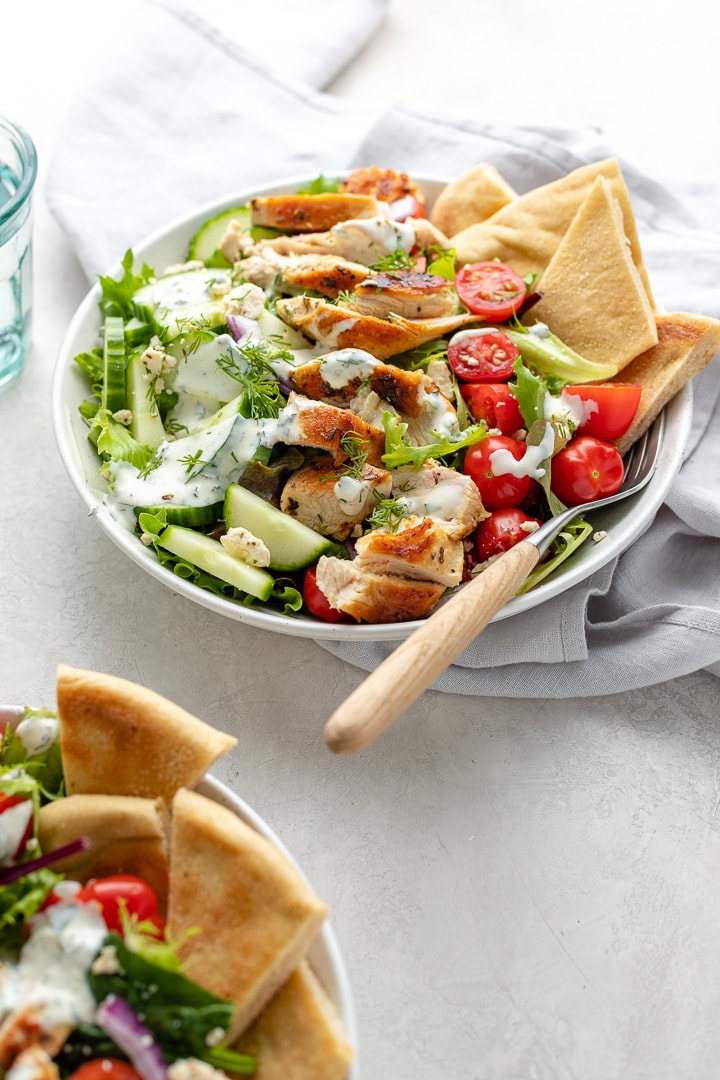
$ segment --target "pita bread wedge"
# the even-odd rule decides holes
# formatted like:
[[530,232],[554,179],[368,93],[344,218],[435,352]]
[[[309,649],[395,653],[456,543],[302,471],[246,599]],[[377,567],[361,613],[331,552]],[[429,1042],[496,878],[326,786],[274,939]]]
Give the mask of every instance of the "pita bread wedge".
[[456,180],[446,185],[436,200],[429,215],[430,221],[448,236],[452,236],[474,224],[486,220],[518,195],[493,165],[481,162]]
[[186,975],[236,1006],[229,1041],[240,1035],[299,964],[328,911],[325,905],[318,899],[292,864],[268,841],[228,809],[198,793],[181,788],[172,805],[168,923],[173,939],[183,941],[190,930],[200,929],[186,938],[179,951]]
[[239,1052],[255,1055],[258,1060],[258,1068],[253,1080],[344,1080],[353,1056],[334,1006],[308,964],[304,960],[271,1000],[256,1020],[240,1038],[235,1047]]
[[538,283],[543,299],[532,308],[532,318],[546,323],[563,342],[589,361],[615,364],[618,372],[637,355],[657,343],[657,331],[652,309],[639,274],[632,260],[625,234],[621,209],[606,178],[598,175]]
[[533,189],[513,200],[484,222],[472,226],[451,237],[452,246],[456,248],[458,265],[478,261],[497,259],[508,263],[521,275],[542,272],[548,264],[596,178],[602,174],[609,182],[614,196],[620,204],[623,216],[624,230],[629,242],[633,261],[638,270],[650,302],[654,306],[646,268],[644,264],[629,194],[617,159],[611,158],[576,169],[560,179]]
[[88,849],[53,864],[53,869],[83,883],[92,878],[124,873],[135,874],[148,882],[156,892],[161,910],[165,909],[168,892],[168,849],[169,813],[163,800],[96,794],[68,796],[44,805],[39,812],[39,840],[43,851],[50,851],[81,837],[87,837],[91,843]]
[[67,794],[90,793],[119,794],[162,798],[169,806],[178,787],[194,785],[216,760],[236,744],[235,738],[213,728],[155,692],[115,676],[60,665],[58,670],[57,695],[61,749]]
[[639,356],[626,366],[618,377],[618,381],[641,384],[642,390],[639,408],[629,429],[615,444],[622,455],[640,438],[675,394],[706,366],[720,348],[720,321],[713,318],[683,313],[657,315],[656,319],[658,338],[657,344]]

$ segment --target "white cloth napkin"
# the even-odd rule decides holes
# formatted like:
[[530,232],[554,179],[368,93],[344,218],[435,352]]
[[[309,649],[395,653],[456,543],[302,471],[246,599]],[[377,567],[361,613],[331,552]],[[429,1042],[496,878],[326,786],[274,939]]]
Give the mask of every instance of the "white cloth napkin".
[[[90,279],[104,271],[139,239],[199,205],[272,179],[375,163],[421,174],[453,177],[480,161],[492,162],[520,192],[558,177],[573,168],[613,154],[597,131],[513,127],[452,115],[421,115],[400,103],[388,107],[339,100],[291,77],[311,78],[318,87],[363,44],[382,16],[382,0],[335,4],[320,43],[313,33],[313,62],[286,63],[281,75],[265,47],[265,57],[214,29],[190,11],[156,0],[148,4],[143,33],[107,58],[101,77],[78,99],[68,117],[48,178],[47,197],[52,210],[67,232]],[[720,677],[720,452],[720,355],[696,381],[693,429],[686,460],[652,527],[619,559],[564,594],[528,612],[490,625],[433,686],[450,693],[522,697],[580,697],[642,687],[704,668]],[[720,189],[707,185],[672,193],[621,161],[637,216],[641,241],[656,297],[667,310],[696,311],[720,317],[720,234],[706,227],[720,220]],[[393,643],[322,642],[317,644],[357,666],[371,671],[394,647]],[[302,18],[294,28],[298,51],[305,49]]]

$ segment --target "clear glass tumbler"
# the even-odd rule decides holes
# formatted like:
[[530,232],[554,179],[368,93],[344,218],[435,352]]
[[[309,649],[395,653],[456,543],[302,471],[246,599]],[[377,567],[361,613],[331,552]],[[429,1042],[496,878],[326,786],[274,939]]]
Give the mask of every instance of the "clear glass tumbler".
[[32,298],[32,195],[37,173],[37,156],[32,140],[20,126],[0,116],[0,387],[17,377],[23,368],[30,345]]

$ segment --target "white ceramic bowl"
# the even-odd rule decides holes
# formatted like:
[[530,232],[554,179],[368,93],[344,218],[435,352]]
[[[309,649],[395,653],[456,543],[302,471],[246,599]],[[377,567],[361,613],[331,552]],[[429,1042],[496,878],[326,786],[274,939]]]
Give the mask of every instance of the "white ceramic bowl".
[[[154,554],[112,516],[104,505],[105,485],[99,474],[99,459],[88,440],[86,426],[78,411],[78,404],[89,395],[86,379],[73,360],[76,354],[97,346],[101,324],[98,303],[101,291],[96,284],[82,302],[69,327],[60,350],[53,379],[52,402],[53,425],[60,454],[72,482],[100,527],[133,561],[171,589],[217,613],[263,629],[301,637],[336,640],[396,640],[404,638],[420,625],[417,621],[392,624],[359,625],[327,623],[305,615],[289,617],[260,607],[248,607],[208,592],[183,579],[161,565]],[[691,425],[692,399],[690,387],[685,389],[667,406],[664,444],[654,477],[641,493],[593,515],[593,524],[608,535],[601,543],[586,543],[555,574],[528,593],[510,600],[495,617],[495,621],[529,610],[586,579],[625,550],[648,527],[663,501],[680,465]],[[205,221],[229,207],[242,205],[255,195],[293,192],[313,178],[305,176],[232,195],[201,207],[134,246],[135,258],[159,269],[185,259],[190,238]],[[430,206],[445,182],[427,179],[420,181]],[[108,273],[118,277],[122,268],[117,263]]]
[[[326,920],[311,945],[306,958],[341,1016],[347,1037],[355,1052],[355,1059],[346,1080],[358,1080],[358,1044],[356,1019],[351,989],[343,959],[330,922]],[[212,799],[232,811],[280,850],[303,876],[307,880],[297,862],[278,837],[262,818],[224,784],[208,774],[197,786],[198,792]]]

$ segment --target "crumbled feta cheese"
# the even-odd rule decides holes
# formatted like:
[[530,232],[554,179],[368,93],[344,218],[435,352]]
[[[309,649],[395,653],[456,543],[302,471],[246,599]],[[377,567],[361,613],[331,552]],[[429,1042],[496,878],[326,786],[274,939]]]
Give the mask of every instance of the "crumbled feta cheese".
[[167,1080],[227,1080],[226,1074],[214,1068],[207,1063],[195,1058],[180,1059],[167,1067]]
[[594,533],[592,538],[594,542],[598,543],[607,538],[607,531],[603,530],[599,530]]
[[245,283],[241,286],[236,287],[228,297],[226,308],[228,313],[242,316],[256,320],[265,307],[265,293],[257,284]]
[[141,542],[146,546],[150,546],[153,544],[155,537],[151,534],[143,532],[140,537]]
[[133,415],[132,411],[127,408],[116,411],[113,415],[113,419],[124,426],[128,427],[132,423]]
[[233,556],[254,566],[264,567],[269,565],[271,560],[270,552],[264,542],[246,529],[241,527],[232,527],[227,533],[220,537],[221,542],[226,551]]
[[216,1027],[207,1032],[205,1039],[205,1044],[209,1047],[215,1047],[221,1044],[225,1037],[226,1033],[222,1027]]
[[252,237],[237,220],[233,219],[229,223],[220,241],[219,249],[229,263],[235,263],[248,253],[254,245]]
[[104,945],[93,963],[91,969],[92,973],[98,975],[109,975],[119,973],[120,967],[116,950],[114,945]]

